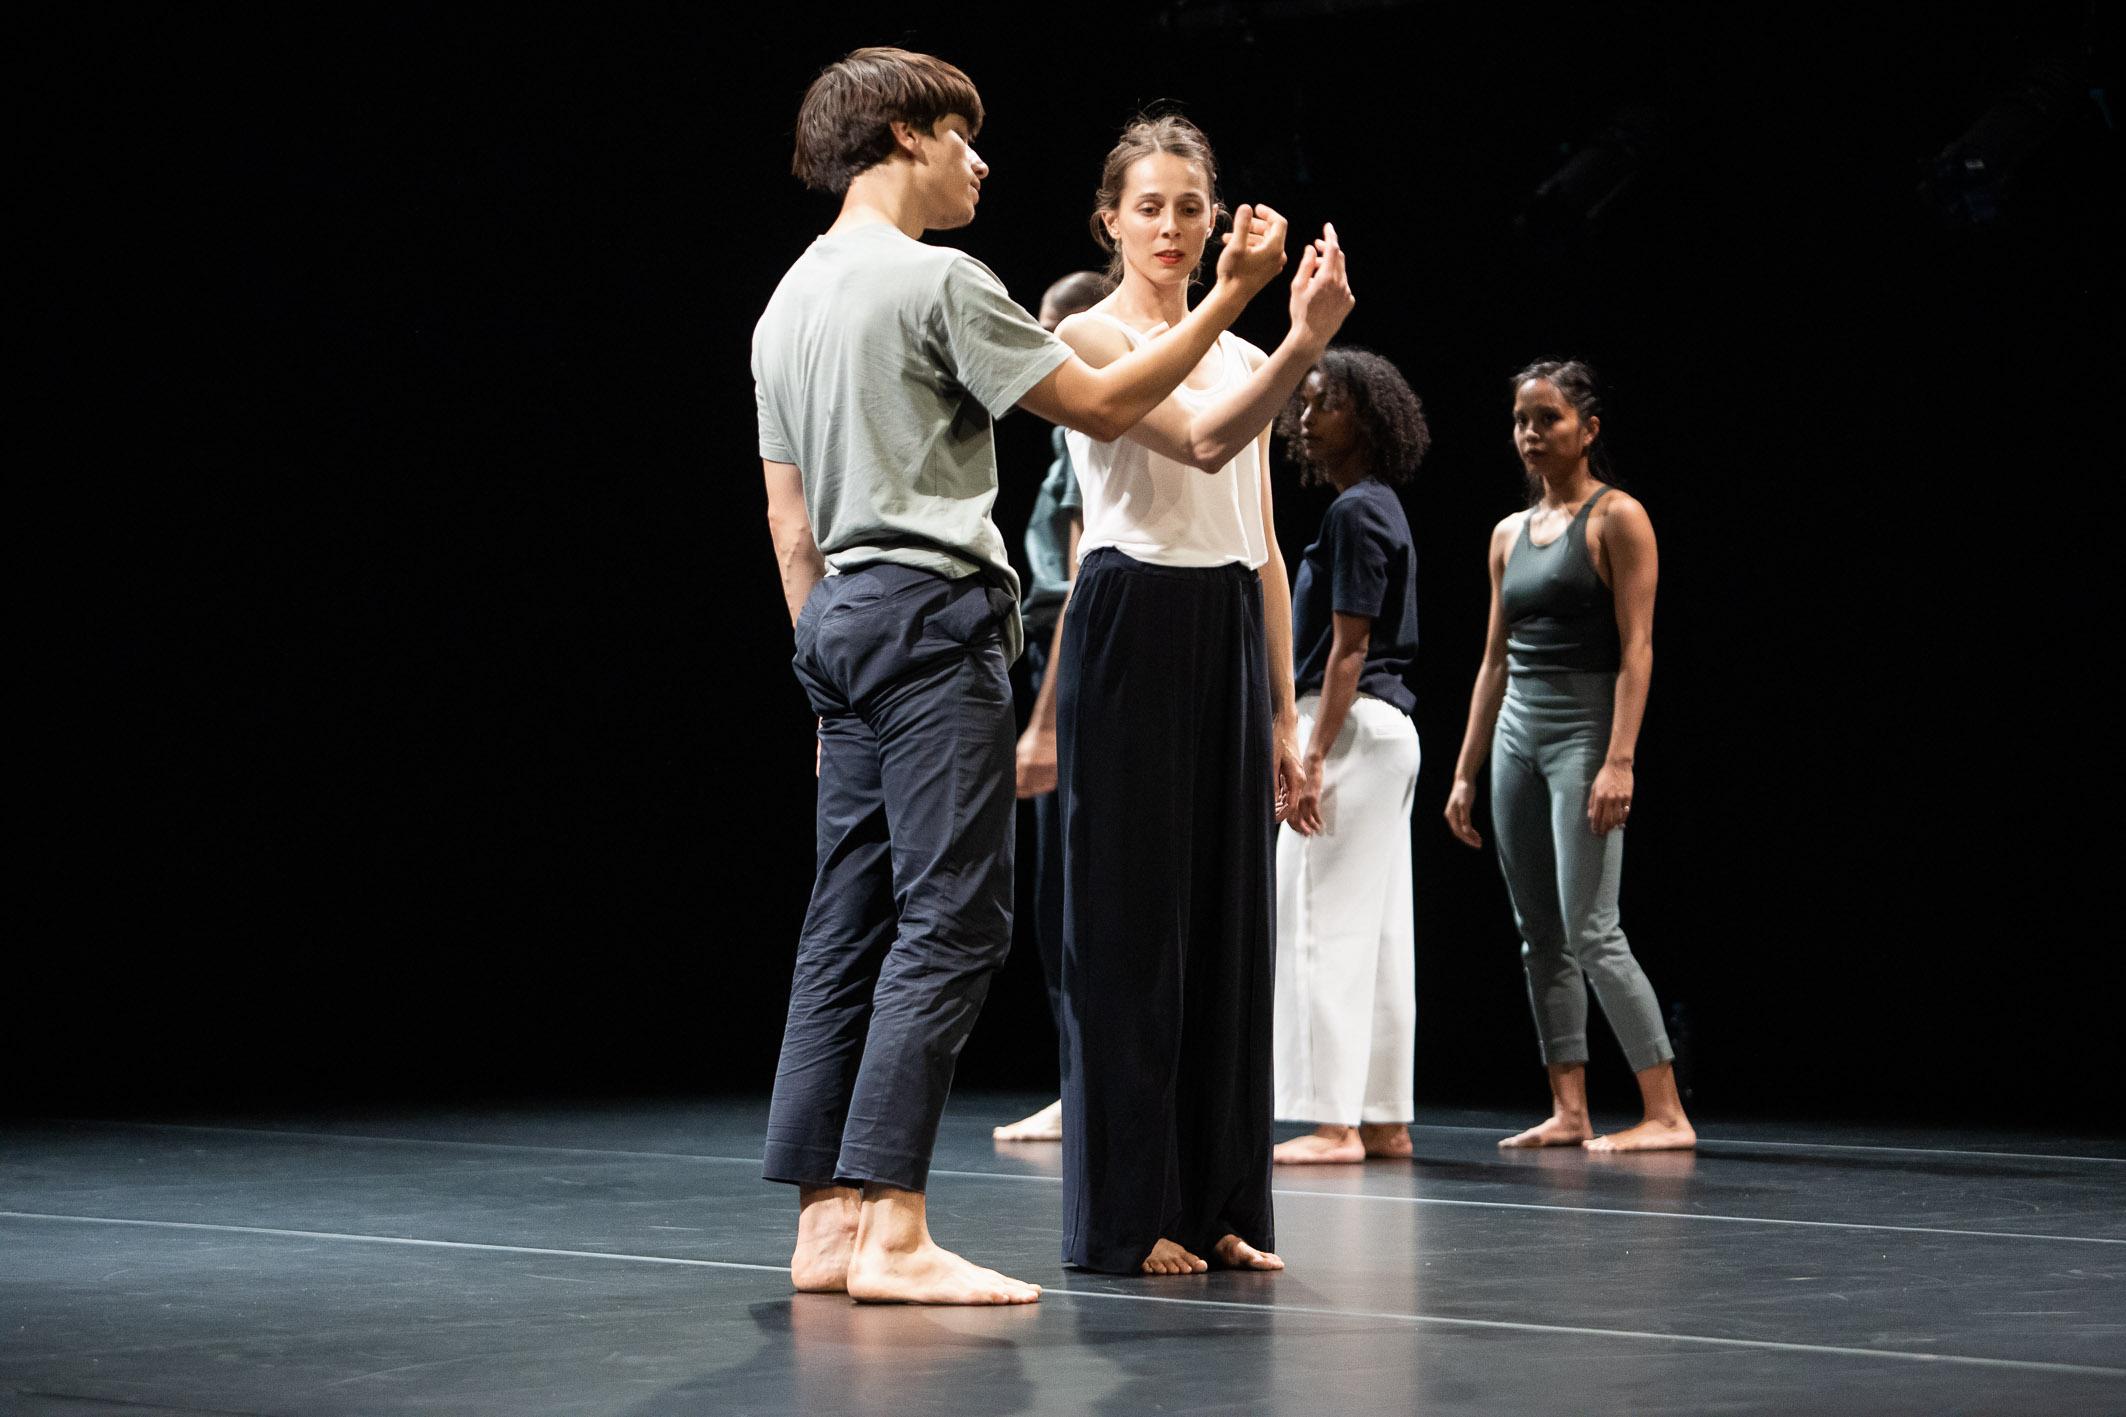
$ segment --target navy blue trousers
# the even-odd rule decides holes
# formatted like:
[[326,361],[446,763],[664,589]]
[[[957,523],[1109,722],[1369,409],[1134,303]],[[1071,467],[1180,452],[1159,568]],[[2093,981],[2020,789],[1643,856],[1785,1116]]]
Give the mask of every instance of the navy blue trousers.
[[799,944],[785,1034],[770,1110],[764,1164],[767,1179],[805,1185],[877,1183],[921,1192],[955,1063],[1011,940],[1015,735],[1002,631],[1014,609],[1010,593],[972,577],[956,580],[888,563],[828,578],[815,589],[796,624],[794,668],[822,722],[815,882]]
[[1270,716],[1260,576],[1240,566],[1168,569],[1103,548],[1083,559],[1066,622],[1058,700],[1061,815],[1065,838],[1064,963],[1064,1260],[1087,1269],[1133,1273],[1160,1237],[1203,1255],[1228,1232],[1264,1249],[1274,1245],[1271,1195],[1274,821]]

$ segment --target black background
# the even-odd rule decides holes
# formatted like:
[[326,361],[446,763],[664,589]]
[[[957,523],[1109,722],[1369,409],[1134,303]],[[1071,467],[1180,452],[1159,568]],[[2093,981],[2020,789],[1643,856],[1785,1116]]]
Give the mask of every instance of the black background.
[[[20,282],[59,432],[33,461],[65,508],[27,527],[31,639],[8,1064],[11,1106],[48,1109],[591,1092],[763,1091],[810,871],[810,721],[793,678],[754,448],[746,340],[773,283],[834,211],[787,176],[792,116],[816,68],[860,43],[903,42],[961,63],[989,103],[981,219],[941,239],[982,257],[1028,305],[1054,276],[1098,261],[1084,224],[1101,154],[1140,105],[1177,102],[1213,136],[1228,201],[1270,201],[1302,232],[1337,221],[1361,301],[1343,336],[1394,357],[1427,403],[1436,446],[1407,499],[1422,561],[1417,864],[1421,1106],[1541,1100],[1511,919],[1493,860],[1455,845],[1439,822],[1483,630],[1485,532],[1518,501],[1505,376],[1531,357],[1579,354],[1608,375],[1618,468],[1653,514],[1664,570],[1624,905],[1633,944],[1686,1028],[1685,1078],[1699,1112],[2079,1122],[2117,1045],[2116,726],[2118,397],[2116,142],[2089,90],[2117,51],[2090,7],[1756,9],[1285,4],[953,11],[916,5],[865,21],[798,7],[750,21],[696,7],[568,16],[530,8],[138,8],[94,12],[37,47],[46,82],[31,125],[32,228],[55,250]],[[2048,57],[2072,93],[1988,221],[1957,220],[1920,192],[1930,161]],[[1054,1068],[1034,957],[1017,949],[963,1058],[961,1084],[1049,1087]],[[1639,169],[1597,221],[1526,222],[1532,192],[1624,113]],[[1024,415],[999,424],[999,522],[1015,545],[1044,463],[1044,426]],[[1279,532],[1294,562],[1324,504],[1282,470]],[[1596,1103],[1628,1105],[1629,1074],[1597,1027]],[[1239,327],[1267,347],[1285,325],[1277,289]]]

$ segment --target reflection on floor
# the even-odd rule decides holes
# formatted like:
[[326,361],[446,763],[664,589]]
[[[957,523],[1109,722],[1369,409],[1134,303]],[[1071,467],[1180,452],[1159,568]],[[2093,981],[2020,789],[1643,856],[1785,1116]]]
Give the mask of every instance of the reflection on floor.
[[1127,1279],[1068,1271],[1058,1262],[1058,1147],[991,1143],[989,1126],[1031,1111],[1038,1097],[956,1097],[941,1138],[930,1206],[940,1240],[1047,1289],[1042,1304],[1008,1312],[871,1307],[787,1290],[792,1195],[757,1179],[764,1104],[729,1100],[442,1112],[15,1124],[0,1133],[0,1411],[568,1413],[1465,1412],[2121,1412],[2126,1400],[2126,1147],[2084,1139],[1701,1125],[1698,1153],[1595,1158],[1576,1151],[1500,1153],[1493,1143],[1518,1118],[1429,1116],[1410,1162],[1278,1169],[1278,1240],[1286,1274]]

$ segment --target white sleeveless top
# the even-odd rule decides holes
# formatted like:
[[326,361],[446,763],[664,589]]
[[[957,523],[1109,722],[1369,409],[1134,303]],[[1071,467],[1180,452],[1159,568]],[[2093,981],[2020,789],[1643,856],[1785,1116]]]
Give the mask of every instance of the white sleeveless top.
[[[1255,438],[1213,475],[1164,456],[1127,438],[1100,443],[1074,430],[1066,431],[1066,446],[1081,489],[1083,524],[1078,554],[1109,546],[1139,560],[1167,566],[1207,567],[1238,563],[1255,570],[1269,559],[1262,517],[1263,462],[1260,438]],[[1208,389],[1176,388],[1174,396],[1188,407],[1201,407],[1246,382],[1249,372],[1240,342],[1228,332],[1221,332],[1216,347],[1222,361],[1217,382]],[[1122,330],[1134,349],[1150,338],[1104,312],[1086,312]]]

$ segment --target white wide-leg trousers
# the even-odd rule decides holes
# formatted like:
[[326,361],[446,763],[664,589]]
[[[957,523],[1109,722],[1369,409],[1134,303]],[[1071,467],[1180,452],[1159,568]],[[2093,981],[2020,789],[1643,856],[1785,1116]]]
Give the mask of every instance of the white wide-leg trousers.
[[[1282,1119],[1345,1124],[1407,1122],[1414,1117],[1415,974],[1410,822],[1421,752],[1413,720],[1389,703],[1361,695],[1353,705],[1325,761],[1322,803],[1324,831],[1308,838],[1282,826],[1277,841],[1277,949],[1275,967],[1274,1060],[1275,1115]],[[1317,694],[1299,700],[1299,743],[1307,745],[1320,707]]]

